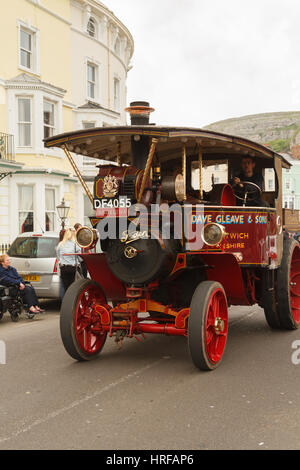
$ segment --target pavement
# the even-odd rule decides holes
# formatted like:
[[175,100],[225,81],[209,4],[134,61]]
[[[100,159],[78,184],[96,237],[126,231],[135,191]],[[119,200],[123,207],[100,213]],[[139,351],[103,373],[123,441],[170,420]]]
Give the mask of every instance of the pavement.
[[23,317],[19,323],[12,323],[7,315],[0,323],[0,338],[6,345],[6,365],[0,365],[1,398],[0,403],[0,449],[71,449],[142,450],[267,449],[300,449],[300,366],[292,363],[293,341],[300,341],[300,331],[270,331],[259,306],[230,308],[230,324],[228,341],[222,365],[212,372],[202,372],[196,369],[190,361],[186,338],[149,335],[144,341],[125,340],[120,351],[112,338],[108,339],[100,356],[91,362],[77,363],[64,351],[59,332],[59,305],[55,302],[46,302],[47,313],[30,320]]

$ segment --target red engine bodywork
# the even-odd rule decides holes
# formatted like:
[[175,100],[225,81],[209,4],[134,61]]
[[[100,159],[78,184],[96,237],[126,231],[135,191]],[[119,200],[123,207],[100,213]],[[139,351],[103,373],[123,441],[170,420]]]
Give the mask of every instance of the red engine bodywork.
[[[170,278],[186,268],[186,257],[190,255],[199,255],[199,262],[204,263],[207,279],[220,282],[223,286],[226,293],[229,305],[249,305],[256,302],[254,284],[255,275],[253,270],[257,267],[271,264],[276,258],[276,246],[274,242],[276,235],[276,211],[268,208],[226,207],[190,205],[185,208],[183,224],[186,228],[186,239],[182,241],[182,253],[178,254],[176,263],[172,272]],[[92,278],[102,286],[108,301],[117,302],[126,299],[126,286],[114,276],[107,264],[105,254],[82,255]],[[199,234],[204,225],[212,221],[225,226],[227,235],[221,245],[212,248],[206,245]],[[193,238],[193,234],[197,235],[197,243],[190,243],[187,239]],[[95,225],[98,219],[94,219]]]

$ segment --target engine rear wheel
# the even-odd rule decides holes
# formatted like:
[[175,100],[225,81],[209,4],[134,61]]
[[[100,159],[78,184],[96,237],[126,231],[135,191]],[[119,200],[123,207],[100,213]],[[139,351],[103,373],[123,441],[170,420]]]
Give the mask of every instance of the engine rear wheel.
[[198,368],[202,370],[213,370],[220,364],[223,356],[227,340],[228,332],[228,312],[226,294],[221,284],[213,281],[204,281],[198,285],[193,295],[190,308],[188,332],[188,339],[189,349],[193,363]]
[[76,360],[81,361],[87,361],[95,358],[101,351],[106,341],[107,333],[101,332],[101,327],[100,316],[95,312],[94,307],[97,304],[106,304],[106,298],[99,284],[92,280],[86,279],[79,279],[69,287],[63,299],[60,315],[60,325],[61,337],[65,348],[69,355]]
[[300,245],[296,240],[286,239],[283,246],[283,255],[281,265],[278,270],[277,281],[277,291],[278,313],[279,320],[282,328],[292,330],[300,327]]
[[266,320],[268,324],[271,329],[281,329],[282,327],[279,317],[278,312],[278,307],[276,297],[274,290],[270,291],[267,291],[264,293],[263,306]]

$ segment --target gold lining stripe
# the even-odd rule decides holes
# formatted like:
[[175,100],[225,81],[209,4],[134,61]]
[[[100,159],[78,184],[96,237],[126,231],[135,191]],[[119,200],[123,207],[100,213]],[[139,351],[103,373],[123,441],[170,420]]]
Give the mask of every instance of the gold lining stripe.
[[84,139],[88,137],[99,136],[115,135],[116,137],[120,135],[124,136],[131,135],[129,136],[138,135],[150,135],[157,136],[168,137],[169,133],[165,132],[141,130],[135,130],[131,130],[117,131],[115,130],[111,131],[99,132],[89,133],[64,137],[50,142],[46,142],[44,146],[49,147],[59,143],[70,144],[74,141],[80,139]]

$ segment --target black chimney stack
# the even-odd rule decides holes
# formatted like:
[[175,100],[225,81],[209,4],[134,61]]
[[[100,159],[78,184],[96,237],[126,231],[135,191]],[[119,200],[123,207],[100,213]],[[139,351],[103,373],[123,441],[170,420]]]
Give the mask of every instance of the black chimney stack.
[[[150,142],[149,137],[137,134],[131,138],[132,161],[132,165],[139,169],[144,169],[146,164],[150,146]],[[150,103],[143,101],[136,101],[130,103],[130,107],[125,109],[125,111],[130,112],[131,126],[142,126],[149,125],[150,114],[155,110],[150,107]]]
[[154,110],[155,109],[151,108],[149,103],[144,101],[136,101],[130,103],[130,107],[125,109],[125,111],[129,112],[131,120],[131,125],[149,125],[149,119],[150,115]]

